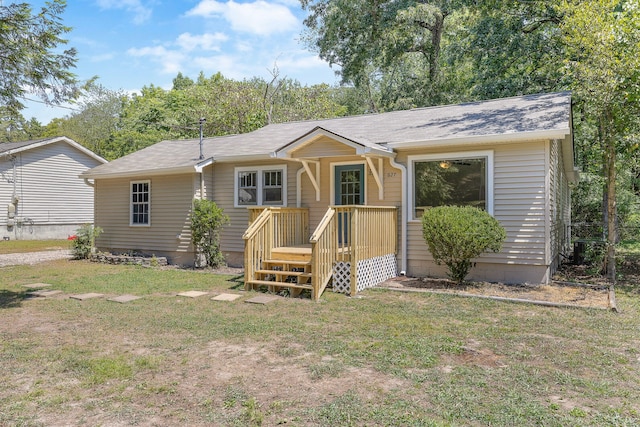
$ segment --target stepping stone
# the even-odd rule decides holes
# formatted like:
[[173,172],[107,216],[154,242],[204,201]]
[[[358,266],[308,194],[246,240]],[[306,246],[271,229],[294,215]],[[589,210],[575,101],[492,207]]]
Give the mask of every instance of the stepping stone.
[[241,297],[241,295],[237,294],[230,294],[224,293],[211,298],[211,300],[218,301],[233,301]]
[[30,292],[28,294],[33,296],[42,297],[47,297],[59,294],[63,293],[62,292],[61,290],[40,290],[36,291]]
[[208,294],[208,292],[196,291],[187,291],[185,292],[179,293],[176,295],[180,296],[192,298],[196,298]]
[[143,297],[133,295],[125,294],[126,295],[116,296],[118,297],[109,298],[108,301],[111,301],[121,303],[125,303],[136,300],[141,298]]
[[70,296],[71,299],[74,299],[82,301],[89,299],[102,297],[105,294],[95,293],[87,293],[83,294],[79,294]]
[[52,286],[51,284],[41,283],[33,283],[35,284],[30,284],[22,285],[23,287],[33,289],[38,289]]
[[264,295],[260,295],[246,300],[245,302],[248,303],[263,304],[263,305],[274,301],[280,298],[281,297],[276,296]]

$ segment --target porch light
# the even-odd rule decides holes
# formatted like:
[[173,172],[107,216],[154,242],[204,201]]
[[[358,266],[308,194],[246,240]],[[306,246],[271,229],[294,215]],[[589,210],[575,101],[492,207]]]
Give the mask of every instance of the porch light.
[[452,162],[445,160],[439,163],[439,165],[442,169],[446,169],[450,168]]

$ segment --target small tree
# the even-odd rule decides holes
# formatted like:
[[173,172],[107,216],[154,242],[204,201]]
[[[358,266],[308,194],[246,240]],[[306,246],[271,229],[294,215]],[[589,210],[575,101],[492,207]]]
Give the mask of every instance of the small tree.
[[[222,226],[228,222],[229,218],[223,213],[223,209],[219,208],[215,202],[208,200],[194,199],[191,220],[191,224],[192,242],[196,248],[198,257],[201,253],[205,258],[206,264],[214,268],[224,264],[224,258],[220,249],[219,234]],[[198,263],[196,258],[196,264]]]
[[72,242],[72,252],[75,259],[88,259],[92,252],[95,243],[95,239],[102,233],[102,229],[99,227],[95,227],[91,224],[85,224],[76,231],[76,235],[69,238]]
[[477,208],[469,206],[460,207],[456,206],[441,206],[427,210],[422,218],[423,236],[435,261],[440,266],[443,262],[448,268],[450,277],[459,284],[463,282],[472,266],[472,259],[489,250],[493,252],[499,251],[506,236],[506,232],[496,219],[486,212]]

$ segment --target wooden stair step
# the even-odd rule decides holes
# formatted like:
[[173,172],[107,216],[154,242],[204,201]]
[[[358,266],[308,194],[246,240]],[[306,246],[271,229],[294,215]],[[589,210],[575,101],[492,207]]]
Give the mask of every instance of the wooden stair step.
[[272,281],[262,280],[249,280],[247,283],[251,284],[271,286],[282,287],[294,288],[303,289],[308,289],[312,290],[313,286],[310,284],[301,284],[285,282]]
[[283,270],[261,269],[257,270],[255,270],[255,273],[269,274],[273,275],[292,276],[308,277],[312,277],[312,274],[307,272],[303,272]]
[[261,261],[264,264],[284,264],[289,265],[304,266],[311,265],[311,261],[299,260],[293,260],[273,259],[269,259]]

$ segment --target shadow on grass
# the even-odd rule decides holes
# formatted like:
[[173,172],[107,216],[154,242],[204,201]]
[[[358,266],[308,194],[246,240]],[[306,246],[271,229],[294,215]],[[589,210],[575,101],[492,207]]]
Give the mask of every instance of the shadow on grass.
[[32,297],[25,292],[16,292],[5,290],[0,290],[0,309],[13,308],[21,306],[21,302]]
[[233,285],[229,288],[236,290],[240,289],[244,289],[244,275],[237,275],[228,279],[227,282],[231,283]]

